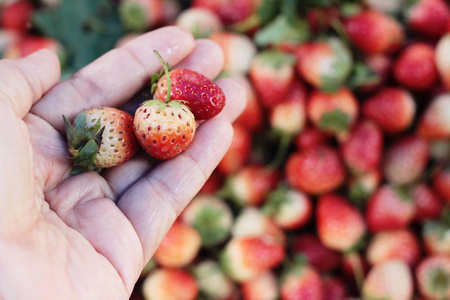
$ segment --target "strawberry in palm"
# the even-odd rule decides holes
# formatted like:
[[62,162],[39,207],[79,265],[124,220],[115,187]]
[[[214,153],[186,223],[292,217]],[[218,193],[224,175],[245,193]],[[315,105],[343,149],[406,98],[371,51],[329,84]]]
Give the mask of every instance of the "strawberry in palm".
[[171,80],[167,66],[156,50],[155,53],[158,57],[163,65],[167,76],[166,93],[167,97],[166,102],[153,99],[143,103],[136,112],[134,122],[134,131],[142,147],[153,157],[163,160],[169,159],[183,152],[190,144],[194,137],[196,129],[196,125],[194,116],[188,107],[179,101],[171,101],[170,97],[171,93]]

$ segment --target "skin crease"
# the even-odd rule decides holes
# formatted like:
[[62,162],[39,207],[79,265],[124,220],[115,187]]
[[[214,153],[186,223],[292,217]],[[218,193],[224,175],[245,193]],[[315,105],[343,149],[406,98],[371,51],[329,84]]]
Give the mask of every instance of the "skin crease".
[[173,27],[167,27],[146,34],[117,49],[111,51],[80,71],[69,80],[59,83],[60,69],[57,56],[46,49],[23,59],[0,60],[0,299],[128,299],[141,270],[153,254],[177,216],[197,192],[224,155],[232,138],[231,123],[245,107],[245,93],[243,87],[234,79],[223,79],[217,82],[227,96],[227,105],[219,116],[201,124],[193,142],[187,151],[173,159],[152,167],[148,156],[137,157],[120,166],[99,174],[87,173],[71,177],[62,120],[63,113],[71,121],[82,109],[104,106],[120,107],[147,82],[153,72],[159,71],[160,65],[155,56],[149,55],[154,48],[172,65],[193,69],[213,79],[223,67],[223,53],[213,41],[195,40],[187,31]]

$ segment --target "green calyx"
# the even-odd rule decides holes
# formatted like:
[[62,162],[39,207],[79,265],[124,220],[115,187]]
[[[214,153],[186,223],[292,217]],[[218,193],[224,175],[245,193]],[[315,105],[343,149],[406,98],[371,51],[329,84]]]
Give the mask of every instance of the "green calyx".
[[399,187],[395,187],[395,191],[398,197],[403,201],[407,202],[411,202],[413,201],[411,188],[406,186],[403,186]]
[[334,132],[339,133],[343,132],[347,130],[350,124],[350,117],[345,113],[339,109],[335,109],[335,110],[324,113],[320,120],[319,126],[320,128],[321,129]]
[[69,158],[74,164],[71,174],[76,174],[81,173],[87,170],[95,171],[99,171],[99,169],[95,164],[95,159],[101,143],[104,127],[101,127],[100,118],[92,127],[87,127],[86,122],[86,113],[84,110],[76,117],[73,126],[64,115],[63,118],[69,147],[69,151],[73,156]]
[[278,70],[282,68],[287,65],[290,66],[294,65],[296,62],[296,58],[293,56],[279,51],[273,50],[269,50],[259,53],[256,59],[259,63],[263,65],[267,65],[272,67]]
[[269,216],[277,215],[279,211],[281,206],[288,200],[287,197],[288,188],[284,186],[281,186],[281,187],[275,190],[268,195],[267,201],[263,208],[262,209],[264,213],[265,214]]
[[333,71],[326,75],[322,76],[322,83],[320,89],[326,92],[331,93],[337,92],[345,82],[351,72],[353,64],[353,61],[350,50],[344,45],[340,39],[336,38],[330,38],[326,41],[333,51],[336,58],[333,65]]

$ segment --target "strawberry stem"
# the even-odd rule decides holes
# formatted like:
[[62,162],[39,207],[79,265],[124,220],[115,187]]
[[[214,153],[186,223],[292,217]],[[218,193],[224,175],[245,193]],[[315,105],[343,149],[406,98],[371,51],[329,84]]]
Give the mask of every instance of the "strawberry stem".
[[159,53],[155,50],[154,49],[154,54],[156,55],[158,59],[161,63],[164,69],[166,77],[167,77],[167,90],[166,103],[168,103],[170,102],[171,94],[171,80],[170,78],[168,65],[166,63]]

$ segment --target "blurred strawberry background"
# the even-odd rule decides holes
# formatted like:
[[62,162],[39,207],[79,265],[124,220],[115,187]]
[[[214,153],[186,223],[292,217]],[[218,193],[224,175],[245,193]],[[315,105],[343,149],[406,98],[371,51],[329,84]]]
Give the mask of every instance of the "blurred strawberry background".
[[235,77],[246,87],[248,104],[242,116],[234,124],[234,137],[230,150],[201,191],[179,218],[144,271],[131,299],[295,299],[312,300],[377,299],[403,300],[414,299],[450,299],[450,146],[450,6],[445,0],[347,0],[198,0],[188,1],[166,0],[0,0],[0,55],[7,58],[22,57],[45,47],[57,52],[61,60],[63,80],[110,49],[123,44],[142,33],[162,26],[174,24],[188,29],[198,38],[210,38],[221,46],[225,55],[225,65],[221,77]]

